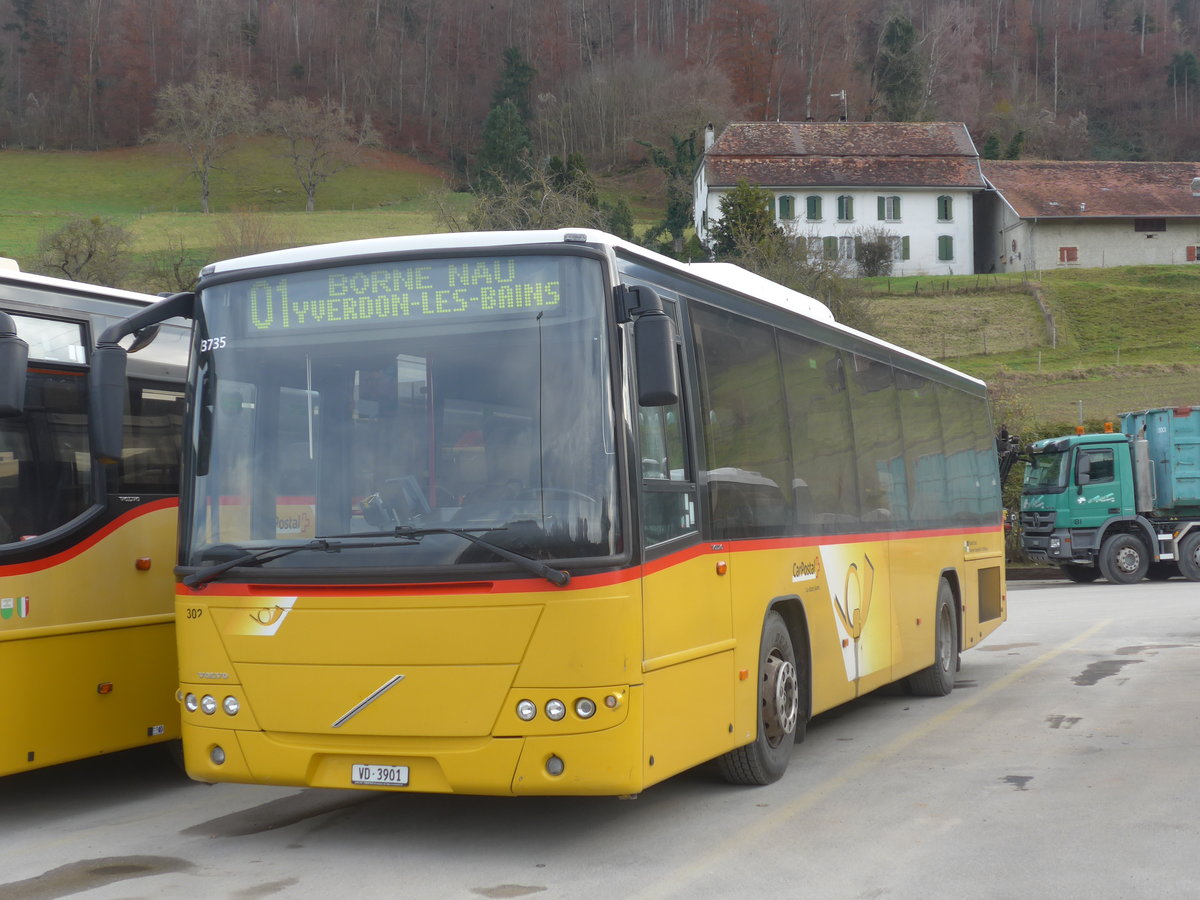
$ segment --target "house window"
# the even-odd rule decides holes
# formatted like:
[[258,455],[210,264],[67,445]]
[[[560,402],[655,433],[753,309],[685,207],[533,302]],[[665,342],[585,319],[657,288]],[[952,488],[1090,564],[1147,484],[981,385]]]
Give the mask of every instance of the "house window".
[[795,198],[790,195],[784,195],[779,197],[779,218],[783,220],[792,220],[795,216]]
[[852,236],[840,236],[838,239],[838,246],[839,250],[838,255],[841,260],[852,261],[855,259],[855,238]]
[[1200,261],[1200,246],[1186,246],[1186,261],[1191,262],[1195,262]]
[[774,218],[776,213],[776,197],[772,194],[768,194],[766,200],[766,207],[772,218]]
[[1059,248],[1059,264],[1078,263],[1078,248],[1073,246],[1063,246]]
[[880,196],[877,198],[878,212],[878,219],[882,221],[899,221],[901,217],[901,197],[892,195],[894,196]]
[[901,261],[910,259],[910,240],[909,236],[891,236],[888,238],[891,248],[893,261]]
[[808,221],[818,221],[822,219],[821,196],[808,196],[806,199],[806,216]]
[[838,238],[835,236],[827,236],[822,238],[823,244],[824,258],[827,260],[836,260],[838,256]]
[[939,221],[951,221],[953,218],[953,198],[948,195],[942,195],[937,198],[937,217]]
[[854,220],[853,203],[853,197],[848,195],[842,195],[837,198],[838,214],[838,220],[845,222]]
[[954,240],[952,236],[946,235],[942,235],[938,237],[938,261],[950,261],[954,259]]
[[1140,218],[1134,220],[1134,229],[1135,233],[1141,233],[1166,232],[1166,218]]

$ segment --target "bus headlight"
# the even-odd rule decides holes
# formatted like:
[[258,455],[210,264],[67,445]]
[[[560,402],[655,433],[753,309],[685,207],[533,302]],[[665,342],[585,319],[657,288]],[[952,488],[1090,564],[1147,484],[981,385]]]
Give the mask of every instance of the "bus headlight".
[[553,699],[547,702],[545,710],[548,718],[554,721],[559,721],[565,716],[566,712],[565,705],[561,700]]
[[536,717],[537,712],[537,708],[533,701],[529,700],[522,700],[517,705],[516,711],[519,719],[526,722],[531,721]]
[[588,719],[593,716],[597,708],[595,702],[587,698],[580,698],[575,701],[574,709],[577,716],[582,719]]
[[218,705],[216,699],[211,695],[205,694],[200,701],[200,710],[206,715],[214,715]]
[[230,716],[236,716],[240,709],[240,704],[236,697],[231,695],[224,698],[222,702],[222,707],[225,713]]
[[185,695],[183,702],[186,709],[190,712],[195,712],[199,707],[199,700],[195,694],[190,692]]

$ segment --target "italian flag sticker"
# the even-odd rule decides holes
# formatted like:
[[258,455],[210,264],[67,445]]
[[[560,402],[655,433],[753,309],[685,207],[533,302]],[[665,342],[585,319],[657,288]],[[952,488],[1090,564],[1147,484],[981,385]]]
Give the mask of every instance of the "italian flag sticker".
[[28,596],[17,598],[17,613],[20,618],[26,618],[29,614],[29,600]]

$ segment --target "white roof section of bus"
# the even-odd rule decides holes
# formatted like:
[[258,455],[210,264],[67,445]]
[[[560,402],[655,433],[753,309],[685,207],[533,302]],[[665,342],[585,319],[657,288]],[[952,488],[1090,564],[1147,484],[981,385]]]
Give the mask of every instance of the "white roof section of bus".
[[152,295],[88,283],[22,272],[16,262],[10,260],[14,264],[10,267],[0,263],[0,284],[26,285],[56,292],[68,292],[74,294],[87,294],[103,299],[111,299],[125,301],[132,301],[144,306],[149,305],[160,299]]
[[657,266],[674,269],[688,277],[697,278],[825,323],[892,352],[915,359],[983,386],[982,381],[952,368],[837,322],[828,307],[819,301],[730,263],[682,263],[607,233],[593,229],[557,229],[551,230],[462,232],[386,237],[290,248],[216,262],[204,268],[201,275],[228,274],[244,270],[294,265],[349,264],[354,258],[413,252],[474,250],[493,251],[498,247],[558,243],[593,243],[621,250]]

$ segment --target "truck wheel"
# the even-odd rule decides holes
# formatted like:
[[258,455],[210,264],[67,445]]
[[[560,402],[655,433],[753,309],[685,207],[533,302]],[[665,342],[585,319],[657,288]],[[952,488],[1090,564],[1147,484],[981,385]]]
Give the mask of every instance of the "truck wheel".
[[1145,576],[1149,567],[1149,554],[1144,543],[1132,534],[1117,534],[1107,539],[1102,546],[1098,561],[1101,572],[1109,582],[1117,584],[1134,584],[1140,582]]
[[765,785],[778,780],[785,772],[794,748],[801,709],[800,686],[795,654],[789,632],[781,615],[772,609],[765,619],[760,649],[758,726],[756,739],[748,745],[731,751],[718,758],[717,763],[722,776],[731,783],[746,785]]
[[934,664],[908,677],[908,687],[914,694],[922,696],[945,696],[953,690],[958,658],[958,635],[957,622],[954,612],[954,594],[947,580],[943,577],[939,583],[935,612],[934,655]]
[[1178,564],[1181,573],[1190,581],[1200,581],[1200,530],[1194,530],[1183,538],[1179,545],[1179,557]]
[[1090,583],[1095,581],[1101,576],[1096,567],[1092,566],[1073,564],[1062,564],[1061,569],[1065,577],[1071,581],[1077,583]]

